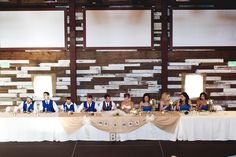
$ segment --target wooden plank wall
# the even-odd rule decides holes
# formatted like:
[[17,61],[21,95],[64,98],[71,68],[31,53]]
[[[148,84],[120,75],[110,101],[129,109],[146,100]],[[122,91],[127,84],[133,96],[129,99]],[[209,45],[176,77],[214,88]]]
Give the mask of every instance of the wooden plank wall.
[[18,104],[29,94],[33,95],[32,74],[48,74],[55,73],[57,78],[56,85],[56,91],[55,100],[60,100],[64,93],[69,94],[70,88],[70,82],[62,79],[65,77],[70,77],[66,73],[67,70],[69,70],[69,64],[70,62],[68,58],[68,52],[0,52],[0,62],[8,61],[10,64],[10,68],[0,68],[0,105],[14,105]]
[[[132,99],[136,104],[141,100],[143,93],[150,93],[153,98],[159,99],[161,86],[161,53],[160,44],[161,30],[160,7],[155,11],[154,22],[154,28],[155,50],[125,51],[101,51],[83,50],[83,13],[80,7],[77,7],[76,16],[76,40],[77,62],[77,98],[78,104],[85,99],[84,95],[91,94],[94,96],[96,101],[102,101],[104,93],[110,93],[114,101],[118,102],[122,100],[124,92],[130,92]],[[56,94],[54,98],[61,105],[64,96],[70,96],[70,64],[68,52],[56,52],[50,51],[44,52],[40,51],[36,52],[13,52],[5,51],[0,53],[0,60],[8,60],[10,63],[10,68],[0,68],[0,105],[16,105],[29,94],[33,93],[31,74],[36,74],[55,73],[57,78]],[[177,97],[181,90],[181,73],[201,73],[206,74],[206,90],[215,101],[215,103],[221,105],[236,104],[236,70],[227,66],[228,60],[236,60],[236,54],[235,50],[224,50],[202,51],[196,50],[180,51],[170,51],[168,55],[169,56],[168,77],[168,88],[173,97]]]
[[[145,92],[150,93],[153,97],[157,98],[161,87],[160,83],[161,61],[160,51],[156,50],[160,47],[161,26],[160,21],[160,12],[156,12],[154,17],[155,21],[154,31],[155,46],[155,50],[136,51],[108,52],[87,51],[83,49],[83,11],[78,7],[76,14],[76,40],[77,62],[77,89],[78,103],[84,100],[87,94],[92,94],[96,101],[102,101],[104,94],[110,93],[114,101],[118,102],[122,100],[124,93],[129,92],[133,98],[131,99],[137,103],[138,103]],[[70,96],[70,67],[69,52],[43,52],[39,51],[35,52],[10,52],[6,51],[0,53],[0,60],[6,60],[10,62],[10,68],[0,68],[0,75],[1,84],[0,97],[0,105],[18,105],[28,94],[33,95],[33,89],[31,77],[31,74],[48,74],[52,73],[56,74],[56,92],[54,99],[61,105],[64,96]]]
[[[77,69],[77,93],[79,101],[84,101],[86,94],[92,94],[95,98],[96,101],[101,101],[104,94],[106,93],[110,93],[114,101],[118,101],[122,100],[123,94],[128,91],[134,98],[135,103],[139,101],[143,93],[147,92],[156,97],[161,87],[160,84],[160,74],[161,60],[159,58],[160,53],[152,51],[145,51],[141,53],[139,52],[78,52]],[[5,59],[10,62],[10,68],[0,68],[0,83],[1,87],[0,94],[1,100],[0,105],[14,105],[19,104],[21,100],[27,96],[28,94],[33,95],[32,76],[31,74],[48,74],[52,73],[56,74],[56,94],[54,98],[58,103],[62,103],[63,99],[63,96],[70,96],[70,63],[67,52],[46,52],[42,53],[36,52],[32,53],[26,52],[0,52],[0,58],[3,63]]]
[[168,87],[171,92],[172,96],[177,96],[181,90],[181,73],[191,73],[206,74],[206,91],[214,101],[215,104],[226,106],[229,105],[236,105],[236,90],[235,85],[236,75],[236,71],[234,67],[228,67],[228,61],[236,60],[236,51],[234,50],[229,51],[225,50],[201,51],[200,50],[196,51],[175,51],[169,52],[169,68]]
[[123,51],[105,51],[85,50],[84,52],[83,45],[84,40],[83,35],[84,35],[83,24],[83,10],[79,7],[77,7],[76,18],[77,28],[76,37],[77,58],[84,60],[87,60],[87,62],[81,63],[78,64],[77,79],[81,81],[78,85],[77,93],[79,97],[78,101],[84,101],[85,99],[84,95],[91,94],[94,96],[96,101],[102,101],[105,93],[109,93],[114,101],[118,102],[123,100],[124,93],[129,92],[131,95],[132,99],[136,104],[140,102],[143,94],[146,93],[150,93],[153,98],[157,98],[160,92],[161,86],[161,55],[160,50],[161,32],[160,9],[156,8],[154,11],[154,15],[153,19],[154,23],[154,50]]

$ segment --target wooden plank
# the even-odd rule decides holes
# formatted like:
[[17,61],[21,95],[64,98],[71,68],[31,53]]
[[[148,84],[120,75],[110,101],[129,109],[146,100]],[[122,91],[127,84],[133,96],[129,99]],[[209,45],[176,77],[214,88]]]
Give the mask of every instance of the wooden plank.
[[35,52],[11,52],[7,51],[5,52],[1,52],[0,55],[0,60],[48,60],[52,61],[64,59],[69,59],[69,53],[61,51],[49,51],[41,52],[43,51]]

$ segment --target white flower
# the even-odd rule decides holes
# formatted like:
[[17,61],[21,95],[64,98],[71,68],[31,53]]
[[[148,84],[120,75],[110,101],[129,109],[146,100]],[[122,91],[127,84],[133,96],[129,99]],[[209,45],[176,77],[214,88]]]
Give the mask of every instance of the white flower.
[[6,107],[5,111],[8,112],[12,111],[11,110],[11,107],[7,106],[9,107]]
[[145,118],[147,122],[151,122],[154,121],[155,118],[154,115],[149,116],[148,114]]

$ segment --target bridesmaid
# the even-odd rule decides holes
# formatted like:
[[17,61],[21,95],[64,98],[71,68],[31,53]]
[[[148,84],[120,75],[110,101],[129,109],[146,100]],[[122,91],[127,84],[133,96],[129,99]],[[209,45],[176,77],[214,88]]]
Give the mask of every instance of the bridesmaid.
[[189,98],[188,94],[186,92],[182,92],[180,96],[180,98],[177,102],[176,106],[176,110],[179,111],[187,110],[187,111],[191,110],[191,106],[192,104],[190,99]]
[[151,104],[150,103],[150,99],[151,101],[150,95],[147,93],[146,92],[143,96],[142,100],[139,104],[139,111],[152,111],[153,108]]
[[124,112],[129,113],[134,107],[134,105],[130,98],[130,94],[129,93],[125,93],[127,94],[124,94],[124,99],[121,103],[121,108]]
[[170,102],[170,93],[169,92],[166,92],[162,93],[159,106],[159,111],[165,111],[163,110],[169,111],[173,110],[172,109]]
[[202,92],[197,100],[197,109],[198,111],[203,110],[207,111],[208,109],[209,111],[209,107],[207,101],[208,103],[208,95],[204,92]]

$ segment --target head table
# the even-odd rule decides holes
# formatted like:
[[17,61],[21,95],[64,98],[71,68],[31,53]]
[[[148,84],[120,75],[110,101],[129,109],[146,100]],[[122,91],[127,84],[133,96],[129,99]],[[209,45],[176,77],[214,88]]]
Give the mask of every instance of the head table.
[[181,140],[186,140],[190,141],[199,140],[207,141],[222,140],[236,140],[236,112],[231,111],[213,112],[189,112],[186,116],[184,113],[174,112],[145,112],[133,114],[126,114],[116,111],[109,111],[111,112],[87,113],[72,113],[74,114],[63,113],[0,113],[0,142],[8,142],[12,141],[23,142],[48,141],[74,141],[78,140],[91,141],[115,141],[138,140],[168,140],[172,141]]

